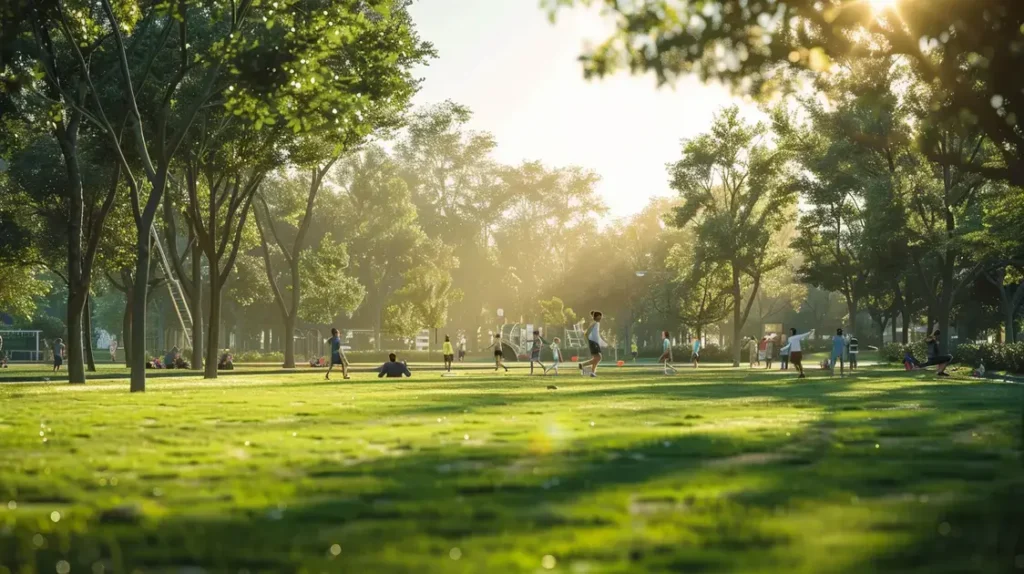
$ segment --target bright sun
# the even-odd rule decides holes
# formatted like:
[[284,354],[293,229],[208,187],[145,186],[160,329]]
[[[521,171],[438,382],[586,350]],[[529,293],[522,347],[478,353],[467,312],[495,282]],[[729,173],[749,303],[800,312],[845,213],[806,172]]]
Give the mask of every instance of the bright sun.
[[898,0],[867,0],[871,6],[874,11],[878,13],[883,12],[891,8],[895,7]]

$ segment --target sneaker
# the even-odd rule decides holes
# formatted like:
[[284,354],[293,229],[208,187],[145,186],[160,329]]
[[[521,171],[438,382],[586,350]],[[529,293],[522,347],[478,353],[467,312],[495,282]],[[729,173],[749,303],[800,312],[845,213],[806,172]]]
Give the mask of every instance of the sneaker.
[[591,372],[589,376],[592,378],[596,378],[597,377],[596,373]]

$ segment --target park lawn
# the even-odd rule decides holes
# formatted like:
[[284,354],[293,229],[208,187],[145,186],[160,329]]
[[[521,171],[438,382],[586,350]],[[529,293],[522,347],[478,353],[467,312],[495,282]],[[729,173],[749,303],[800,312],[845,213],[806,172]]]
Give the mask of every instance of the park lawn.
[[545,378],[467,370],[452,378],[428,371],[398,382],[358,374],[351,380],[325,383],[319,373],[225,376],[212,383],[193,377],[152,379],[145,394],[128,394],[126,380],[65,384],[0,384],[0,572],[444,572],[1010,572],[1024,566],[1024,473],[1021,462],[1021,386],[964,379],[937,380],[929,374],[865,368],[857,378],[827,379],[819,372],[799,383],[788,373],[708,368],[666,377],[651,369],[606,369],[596,381],[571,373]]

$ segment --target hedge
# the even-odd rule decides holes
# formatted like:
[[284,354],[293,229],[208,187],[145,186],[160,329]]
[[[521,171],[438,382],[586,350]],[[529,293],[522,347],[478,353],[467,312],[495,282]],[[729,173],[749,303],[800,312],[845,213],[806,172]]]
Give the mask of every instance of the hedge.
[[[991,343],[962,343],[955,348],[953,355],[956,362],[972,367],[977,367],[983,362],[987,370],[1007,371],[1013,373],[1024,373],[1024,341],[1011,344]],[[926,350],[924,342],[916,342],[909,345],[898,343],[890,343],[885,346],[883,355],[889,363],[902,363],[904,355],[909,348],[915,357],[923,361],[926,356]]]

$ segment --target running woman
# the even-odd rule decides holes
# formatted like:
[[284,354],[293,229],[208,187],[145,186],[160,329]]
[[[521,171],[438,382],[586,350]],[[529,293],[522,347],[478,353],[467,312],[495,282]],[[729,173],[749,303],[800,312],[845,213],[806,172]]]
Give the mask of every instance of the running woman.
[[700,355],[701,342],[699,337],[694,339],[692,349],[691,357],[691,361],[695,369],[698,368]]
[[494,343],[485,350],[494,348],[495,371],[497,372],[499,368],[504,368],[505,372],[508,373],[508,368],[503,363],[503,354],[501,346],[502,342],[500,333],[494,335]]
[[846,345],[846,340],[843,334],[843,329],[839,327],[832,339],[832,347],[830,355],[830,376],[834,376],[836,363],[838,362],[840,366],[840,378],[844,378],[844,353]]
[[450,341],[450,337],[446,334],[443,346],[443,356],[444,360],[445,368],[447,372],[451,372],[452,364],[454,360],[454,350],[451,342]]
[[348,368],[348,362],[342,349],[342,342],[337,328],[331,328],[332,338],[328,340],[331,347],[331,358],[328,370],[325,376],[325,380],[329,380],[329,376],[332,370],[334,365],[340,365],[343,375],[343,379],[349,379]]
[[63,362],[65,351],[65,346],[63,343],[61,337],[54,340],[53,351],[54,356],[53,363],[53,372],[59,371]]
[[798,378],[806,378],[802,366],[802,348],[801,344],[804,339],[814,334],[815,330],[813,329],[808,332],[798,335],[796,328],[791,328],[791,335],[789,338],[790,356],[790,361],[799,373]]
[[[589,362],[591,370],[590,377],[596,377],[597,368],[602,359],[602,354],[601,345],[603,341],[600,335],[600,322],[604,315],[599,311],[591,311],[593,322],[587,331],[588,344],[590,352],[592,356]],[[581,362],[577,364],[582,375],[584,373],[584,363]]]
[[553,370],[557,377],[559,364],[561,359],[559,345],[561,341],[558,337],[555,337],[549,346],[552,352],[553,360],[552,365],[544,370],[545,376],[549,370]]
[[673,374],[678,373],[675,367],[671,365],[672,359],[672,351],[669,331],[662,331],[663,343],[662,342],[663,352],[658,362],[664,364],[663,373],[668,376],[670,369]]
[[534,363],[538,364],[544,372],[546,369],[541,361],[541,351],[543,344],[548,344],[540,335],[539,330],[534,330],[531,349],[530,368],[530,375],[534,375]]

